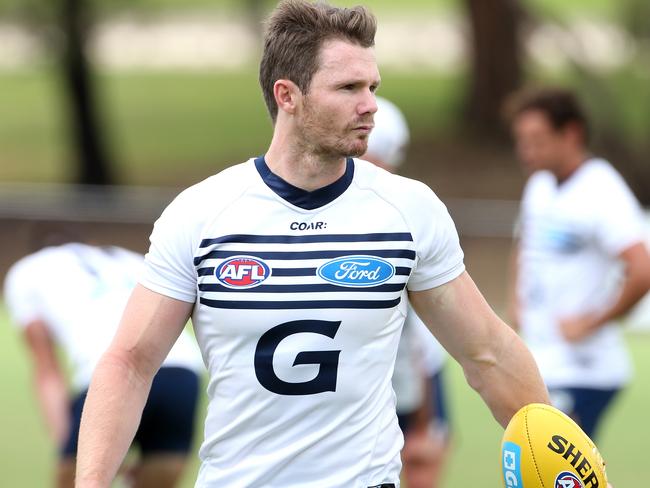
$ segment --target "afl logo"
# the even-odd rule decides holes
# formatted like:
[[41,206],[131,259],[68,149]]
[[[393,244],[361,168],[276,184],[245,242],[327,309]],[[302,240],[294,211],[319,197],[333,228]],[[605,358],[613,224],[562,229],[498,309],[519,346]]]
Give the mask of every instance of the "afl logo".
[[225,286],[229,288],[238,289],[252,288],[257,286],[267,279],[271,274],[269,266],[261,260],[257,258],[249,256],[236,256],[225,261],[215,269],[215,277]]
[[326,263],[319,267],[316,274],[323,279],[329,282],[344,286],[353,287],[369,287],[388,281],[395,273],[395,269],[391,263],[382,259],[370,256],[348,256],[337,258]]
[[584,488],[584,486],[580,479],[577,476],[570,472],[562,472],[556,477],[554,488]]

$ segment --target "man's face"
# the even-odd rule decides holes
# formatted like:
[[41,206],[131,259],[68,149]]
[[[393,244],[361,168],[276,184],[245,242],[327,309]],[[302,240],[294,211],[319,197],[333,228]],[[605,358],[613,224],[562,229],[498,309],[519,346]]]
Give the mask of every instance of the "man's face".
[[529,110],[523,112],[516,117],[512,126],[517,156],[528,173],[539,170],[548,170],[553,171],[562,165],[570,142],[569,129],[555,129],[545,114],[539,110]]
[[304,143],[315,153],[334,157],[359,156],[365,153],[369,134],[373,126],[373,115],[378,110],[374,93],[380,82],[380,78],[373,49],[364,47],[340,40],[325,41],[320,51],[319,68],[314,75],[307,93],[302,97],[302,108],[297,119],[297,125]]

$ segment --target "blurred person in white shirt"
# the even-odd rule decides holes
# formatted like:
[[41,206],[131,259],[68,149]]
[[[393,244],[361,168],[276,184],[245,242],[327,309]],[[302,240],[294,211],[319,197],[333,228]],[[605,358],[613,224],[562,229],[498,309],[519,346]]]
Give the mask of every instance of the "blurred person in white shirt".
[[514,94],[507,107],[518,157],[529,175],[523,194],[519,219],[518,242],[514,259],[510,310],[537,362],[551,395],[554,405],[573,417],[590,437],[594,436],[603,414],[621,389],[631,380],[631,365],[617,320],[627,313],[650,289],[650,258],[644,240],[642,213],[638,202],[621,176],[608,161],[591,155],[588,145],[589,126],[586,116],[575,95],[566,89],[548,88]]
[[[31,359],[36,396],[49,434],[59,453],[55,485],[61,488],[73,486],[78,432],[83,405],[94,367],[116,332],[120,317],[143,266],[143,255],[115,246],[96,246],[78,242],[75,235],[64,229],[43,234],[36,229],[45,247],[22,258],[11,267],[6,277],[4,295],[12,321],[21,332]],[[174,487],[181,476],[191,446],[199,384],[199,373],[202,369],[200,355],[192,337],[183,333],[172,349],[155,378],[135,441],[140,451],[139,460],[125,472],[126,482],[137,488]],[[63,351],[70,367],[72,386],[67,383],[66,366],[57,355],[58,347]]]

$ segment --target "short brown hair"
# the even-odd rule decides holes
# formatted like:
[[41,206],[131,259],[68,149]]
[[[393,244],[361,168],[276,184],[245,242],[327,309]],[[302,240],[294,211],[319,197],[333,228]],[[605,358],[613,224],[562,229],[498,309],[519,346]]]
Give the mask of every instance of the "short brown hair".
[[555,130],[561,130],[573,123],[578,124],[582,129],[585,141],[589,140],[589,125],[585,111],[574,92],[567,89],[555,87],[544,88],[525,89],[510,96],[506,101],[504,108],[504,114],[508,122],[512,123],[522,113],[533,110],[542,112]]
[[364,47],[373,47],[377,23],[372,13],[363,6],[348,8],[337,8],[322,2],[313,3],[305,0],[283,0],[276,8],[267,23],[263,53],[260,66],[259,80],[267,107],[274,122],[277,118],[278,108],[274,95],[274,84],[279,79],[288,79],[294,82],[303,93],[307,93],[313,76],[319,65],[319,51],[324,42],[331,39],[343,39]]

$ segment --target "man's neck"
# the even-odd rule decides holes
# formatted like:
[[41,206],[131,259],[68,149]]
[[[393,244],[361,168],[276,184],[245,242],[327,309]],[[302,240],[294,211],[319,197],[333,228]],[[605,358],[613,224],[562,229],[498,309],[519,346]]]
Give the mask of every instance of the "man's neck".
[[345,174],[347,160],[343,157],[333,157],[325,155],[316,154],[308,149],[274,136],[270,146],[265,156],[266,163],[272,172],[294,186],[309,191],[313,191],[333,183]]
[[587,151],[580,151],[571,155],[553,172],[559,184],[563,183],[571,177],[579,167],[580,167],[591,157]]

